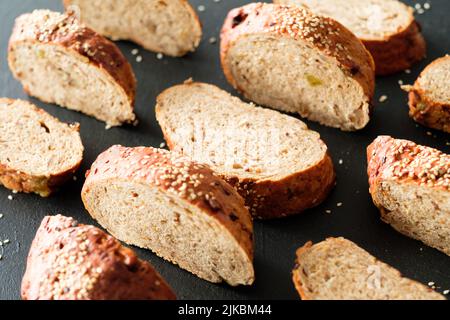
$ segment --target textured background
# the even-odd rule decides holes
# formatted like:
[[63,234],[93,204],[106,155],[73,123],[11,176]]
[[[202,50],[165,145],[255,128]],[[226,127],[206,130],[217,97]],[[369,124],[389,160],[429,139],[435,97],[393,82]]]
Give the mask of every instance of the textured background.
[[[294,299],[298,297],[291,282],[291,274],[296,249],[309,240],[320,241],[329,236],[343,236],[352,240],[382,260],[399,269],[405,275],[425,283],[435,282],[440,291],[450,288],[450,257],[399,234],[380,221],[378,212],[369,197],[366,170],[365,148],[377,135],[384,134],[409,139],[450,153],[450,135],[416,125],[408,116],[406,94],[399,89],[398,81],[403,80],[405,84],[412,83],[424,66],[436,58],[448,53],[450,48],[450,0],[431,0],[431,9],[417,16],[429,46],[427,59],[413,68],[411,74],[401,73],[397,75],[378,79],[374,116],[368,127],[362,131],[354,133],[345,133],[308,122],[312,129],[319,131],[329,148],[336,165],[338,185],[329,198],[320,206],[296,217],[280,220],[255,223],[256,253],[255,261],[256,281],[253,287],[232,288],[225,285],[214,285],[198,279],[192,275],[160,259],[149,251],[137,250],[139,256],[151,262],[171,284],[181,299]],[[126,127],[106,131],[104,124],[86,116],[29,98],[23,92],[20,85],[12,77],[7,65],[7,45],[14,19],[17,15],[39,8],[63,10],[59,0],[0,0],[0,96],[28,99],[63,121],[69,122],[78,121],[81,125],[81,134],[86,149],[84,163],[78,174],[78,181],[70,183],[58,193],[49,199],[42,199],[35,195],[16,194],[12,201],[8,200],[9,191],[0,186],[0,238],[12,241],[4,249],[3,258],[0,262],[0,299],[20,299],[20,284],[30,243],[44,215],[59,213],[75,217],[84,223],[94,223],[84,209],[80,199],[80,192],[84,173],[98,154],[113,144],[157,146],[163,141],[161,132],[154,118],[155,97],[164,89],[192,77],[196,80],[212,83],[233,92],[224,79],[219,63],[219,44],[209,44],[210,37],[219,37],[219,30],[229,9],[251,2],[235,0],[223,0],[217,3],[212,0],[191,0],[193,6],[205,5],[205,10],[198,13],[204,26],[204,39],[198,51],[180,59],[157,59],[155,54],[139,50],[144,60],[138,64],[130,51],[137,46],[126,42],[118,44],[132,64],[139,82],[136,109],[141,124],[136,128]],[[388,95],[388,101],[378,104],[380,95]],[[418,1],[405,1],[409,4],[414,4]],[[333,210],[330,215],[325,210]],[[338,164],[340,158],[344,164]],[[344,204],[337,208],[339,202]]]

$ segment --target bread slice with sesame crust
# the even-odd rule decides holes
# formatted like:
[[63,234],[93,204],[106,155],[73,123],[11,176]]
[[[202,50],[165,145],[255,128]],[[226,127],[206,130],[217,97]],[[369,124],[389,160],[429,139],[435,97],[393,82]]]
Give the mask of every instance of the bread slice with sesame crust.
[[9,42],[8,58],[9,66],[15,78],[19,80],[27,93],[45,102],[54,103],[67,108],[85,113],[107,123],[108,126],[116,126],[126,123],[133,123],[136,117],[133,110],[136,86],[136,81],[130,65],[116,45],[80,23],[73,14],[62,14],[46,10],[37,10],[30,14],[25,14],[16,19],[15,26]]
[[450,256],[450,156],[435,149],[418,145],[411,141],[396,139],[386,136],[379,136],[367,149],[368,161],[368,171],[370,190],[374,203],[381,210],[381,219],[401,233],[418,240],[445,253]]
[[119,239],[127,243],[152,250],[159,256],[208,281],[216,283],[224,281],[233,286],[252,284],[254,280],[253,259],[253,226],[250,214],[244,205],[244,201],[231,186],[215,175],[209,167],[195,163],[178,154],[159,149],[141,147],[137,148],[127,148],[120,146],[114,146],[99,156],[88,173],[82,192],[82,198],[88,212],[104,227]]
[[275,0],[272,2],[280,4],[305,6],[316,14],[330,17],[341,23],[351,31],[362,41],[373,57],[375,62],[377,75],[389,75],[409,68],[415,63],[423,59],[426,54],[426,43],[420,31],[420,27],[415,20],[412,8],[397,0],[348,0],[344,1],[338,0]]
[[0,183],[6,187],[15,191],[28,193],[33,192],[46,198],[74,175],[82,161],[84,148],[80,137],[78,124],[69,125],[61,122],[49,114],[26,101],[0,98]]
[[259,218],[275,218],[295,214],[319,204],[324,200],[334,185],[335,181],[334,167],[326,146],[318,133],[308,129],[302,121],[275,111],[261,108],[248,104],[220,89],[212,85],[189,82],[168,89],[157,97],[156,117],[163,130],[168,146],[173,150],[184,154],[195,161],[208,164],[216,172],[237,189],[244,198],[253,216]]
[[139,259],[133,251],[123,246],[115,239],[94,226],[80,224],[74,219],[58,215],[44,218],[32,244],[29,252],[26,271],[22,281],[21,295],[24,300],[174,300],[175,296],[171,289],[149,263]]
[[317,16],[304,8],[262,3],[254,3],[232,10],[228,15],[221,32],[221,62],[226,77],[233,87],[240,91],[249,99],[259,104],[290,113],[297,113],[310,120],[347,131],[352,131],[364,128],[370,120],[371,101],[374,93],[375,66],[372,57],[358,38],[339,23],[329,18]]
[[196,13],[187,0],[63,0],[66,9],[78,11],[83,22],[101,34],[115,40],[131,40],[141,45],[146,49],[172,56],[178,57],[195,50],[199,45],[202,34],[201,24]]
[[303,300],[445,300],[445,297],[420,283],[401,276],[399,271],[380,261],[352,242],[343,238],[329,238],[324,241],[313,245],[310,241],[297,251],[296,265],[293,272],[293,281],[298,292]]
[[441,130],[450,134],[450,56],[447,55],[434,61],[425,68],[413,86],[403,86],[404,89],[409,92],[409,99],[410,115],[415,121],[431,128]]

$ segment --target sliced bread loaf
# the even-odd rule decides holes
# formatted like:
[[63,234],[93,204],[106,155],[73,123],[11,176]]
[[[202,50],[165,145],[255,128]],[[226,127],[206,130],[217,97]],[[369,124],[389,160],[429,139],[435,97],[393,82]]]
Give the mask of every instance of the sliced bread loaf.
[[424,285],[404,277],[395,269],[380,261],[352,242],[343,238],[330,238],[324,241],[314,245],[310,242],[298,250],[296,264],[293,274],[293,281],[302,299],[307,300],[446,300],[443,296]]
[[233,10],[229,13],[222,30],[221,39],[221,60],[225,75],[229,82],[249,99],[259,104],[292,113],[299,113],[301,116],[325,125],[348,131],[362,129],[369,121],[370,104],[374,91],[374,61],[359,39],[339,23],[329,18],[318,16],[303,8],[261,3],[254,3]]
[[417,122],[429,127],[450,133],[450,56],[447,55],[436,60],[425,68],[413,86],[404,86],[403,88],[409,92],[409,98],[410,116]]
[[21,192],[34,192],[44,197],[48,196],[61,185],[72,177],[81,164],[84,148],[80,137],[78,124],[69,125],[61,122],[44,111],[26,101],[0,98],[0,183],[10,189]]
[[243,102],[239,99],[216,87],[208,84],[187,82],[164,91],[157,99],[156,114],[168,144],[171,149],[182,153],[198,162],[207,164],[238,190],[245,200],[253,215],[259,218],[272,218],[295,214],[321,203],[334,185],[335,179],[333,164],[327,152],[327,147],[320,138],[318,133],[308,129],[306,125],[299,120],[272,110],[264,109]]
[[375,205],[380,209],[382,220],[389,224],[398,231],[408,236],[421,241],[430,246],[450,255],[450,156],[435,149],[418,145],[410,141],[397,139],[386,136],[379,136],[368,148],[368,170],[370,190]]
[[386,75],[398,72],[409,68],[415,63],[423,59],[426,53],[426,43],[420,31],[420,27],[414,18],[413,9],[402,2],[395,0],[273,0],[274,3],[305,6],[316,14],[330,17],[340,22],[359,38],[374,57],[377,75]]
[[77,11],[82,21],[101,34],[115,40],[131,40],[149,50],[163,53],[170,56],[182,56],[196,49],[200,42],[202,34],[201,24],[194,10],[187,0],[64,0],[65,9]]
[[73,14],[64,15],[59,13],[45,10],[37,10],[32,13],[23,15],[17,19],[9,44],[9,50],[8,59],[10,68],[14,75],[22,84],[27,93],[49,103],[55,103],[64,107],[85,113],[105,122],[111,126],[115,126],[136,121],[133,110],[136,82],[132,69],[126,59],[114,44],[78,22]]
[[252,284],[254,280],[253,260],[253,223],[243,200],[234,189],[214,174],[207,166],[194,163],[182,156],[165,150],[150,148],[127,148],[119,146],[114,146],[99,156],[88,173],[82,192],[82,198],[86,208],[97,221],[119,239],[127,243],[150,249],[163,258],[178,265],[203,279],[216,283],[224,281],[231,285]]
[[58,215],[52,217],[48,216],[44,218],[29,251],[26,271],[22,281],[21,295],[24,300],[158,300],[175,299],[175,295],[170,288],[149,263],[139,259],[132,250],[124,247],[115,239],[96,227],[80,224],[71,218]]

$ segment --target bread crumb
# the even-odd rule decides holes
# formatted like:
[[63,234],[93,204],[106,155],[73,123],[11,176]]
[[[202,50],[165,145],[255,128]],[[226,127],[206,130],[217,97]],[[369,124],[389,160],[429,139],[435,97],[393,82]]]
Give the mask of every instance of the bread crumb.
[[139,55],[138,55],[136,58],[136,62],[140,63],[141,61],[142,63],[143,57]]
[[198,11],[200,12],[204,12],[206,9],[207,8],[203,5],[199,5],[198,7]]
[[382,103],[388,100],[388,99],[387,95],[383,95],[379,98],[379,102]]

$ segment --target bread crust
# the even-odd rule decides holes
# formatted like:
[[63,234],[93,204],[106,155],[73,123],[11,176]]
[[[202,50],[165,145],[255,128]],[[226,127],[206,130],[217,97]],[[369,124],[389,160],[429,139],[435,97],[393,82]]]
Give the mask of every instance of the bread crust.
[[[29,25],[29,18],[38,11],[29,14],[25,14],[17,18],[9,41],[8,50],[8,63],[15,77],[20,81],[21,75],[15,73],[13,58],[13,53],[17,44],[22,43],[55,45],[64,48],[69,54],[82,56],[86,61],[86,63],[91,64],[98,68],[106,77],[110,77],[115,82],[128,98],[132,109],[135,103],[136,83],[136,79],[132,67],[115,44],[79,22],[74,13],[62,14],[59,19],[54,19],[47,15],[47,20],[40,21],[33,25]],[[28,88],[23,88],[27,93],[33,95]],[[133,118],[128,120],[131,123],[136,120]],[[43,101],[51,103],[54,101]]]
[[[375,66],[373,58],[363,45],[360,40],[341,24],[330,18],[316,16],[304,8],[273,4],[259,3],[252,3],[230,11],[222,28],[221,35],[221,61],[224,74],[231,85],[248,97],[244,89],[238,85],[232,74],[228,61],[228,52],[240,38],[250,34],[268,34],[278,37],[285,37],[301,41],[308,41],[328,56],[334,57],[342,70],[350,77],[357,81],[370,102],[374,94],[375,82],[374,76]],[[315,33],[304,35],[295,27],[287,25],[290,19],[284,20],[288,16],[296,16],[301,18],[306,30],[319,20],[327,26],[319,29],[314,28]],[[339,43],[346,43],[346,50],[342,49]],[[322,39],[328,39],[333,43],[329,44]]]
[[406,86],[407,91],[409,91],[409,115],[417,122],[425,126],[450,133],[450,104],[441,101],[437,101],[430,97],[425,89],[421,87],[419,81],[421,77],[427,73],[430,68],[434,67],[443,61],[450,60],[450,56],[445,56],[434,61],[424,69],[415,83],[412,87]]
[[27,267],[22,283],[21,295],[24,300],[174,300],[175,296],[171,289],[149,263],[139,259],[133,251],[124,247],[115,239],[96,227],[80,224],[74,219],[59,215],[52,217],[48,216],[44,218],[33,242],[28,256]]
[[[35,193],[43,197],[47,197],[59,189],[58,188],[72,178],[81,165],[82,159],[80,159],[75,165],[70,168],[59,173],[46,176],[42,175],[38,176],[19,171],[3,163],[0,163],[0,183],[4,185],[5,187],[14,191],[28,193]],[[44,114],[51,117],[55,121],[60,122],[58,119],[50,115],[43,110],[31,104],[28,105],[37,113]],[[79,133],[80,126],[77,122],[68,126],[75,132]],[[15,100],[7,98],[0,98],[0,103],[10,104],[14,102]]]

